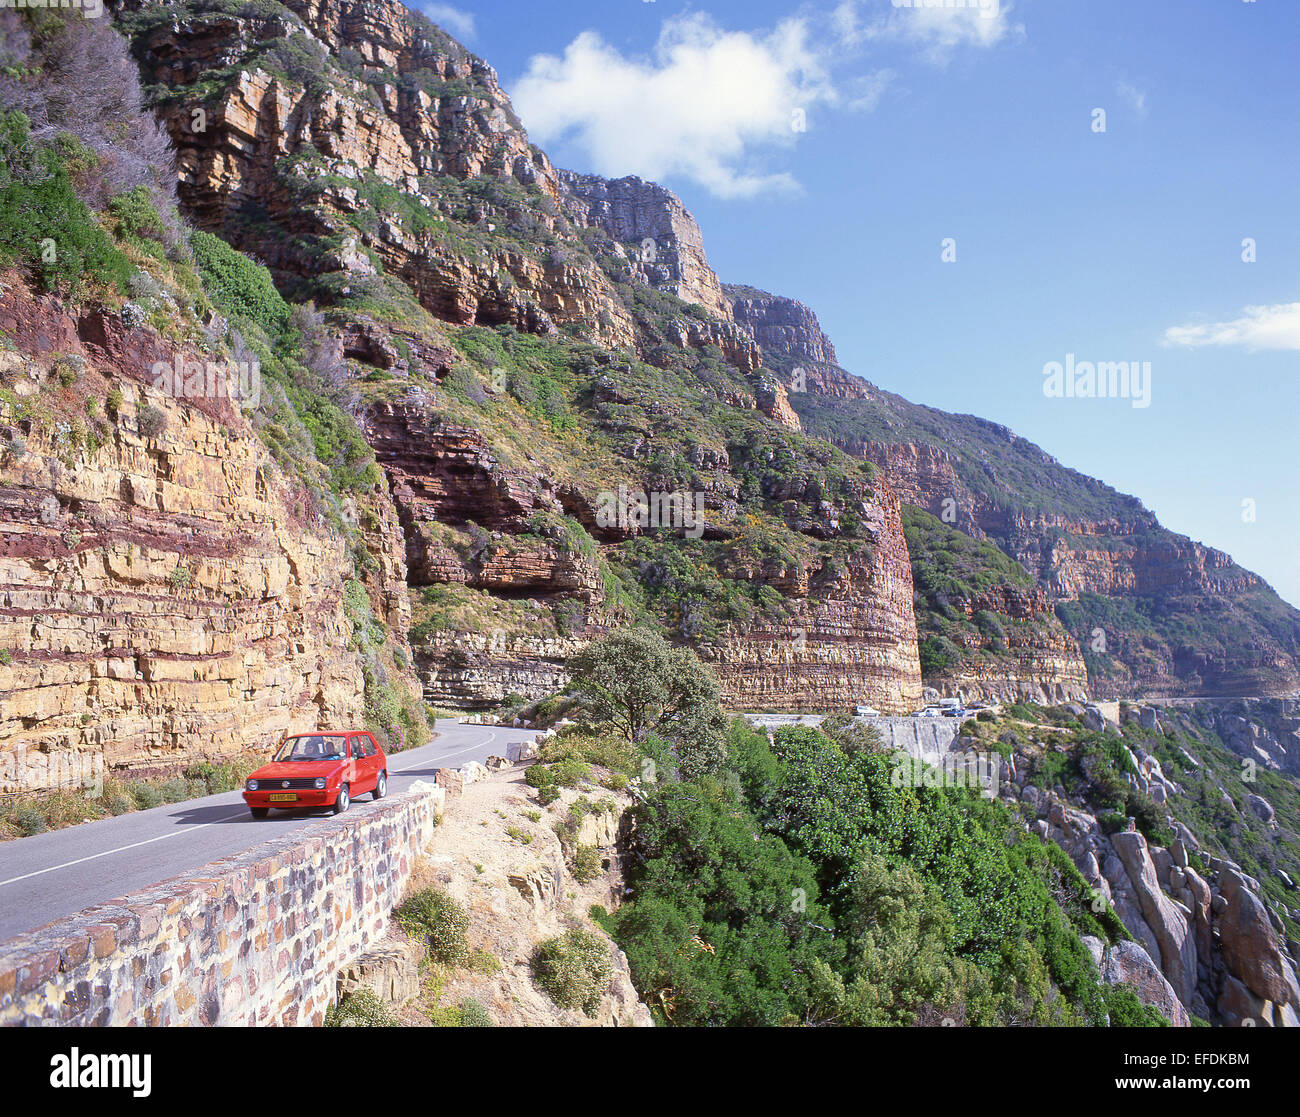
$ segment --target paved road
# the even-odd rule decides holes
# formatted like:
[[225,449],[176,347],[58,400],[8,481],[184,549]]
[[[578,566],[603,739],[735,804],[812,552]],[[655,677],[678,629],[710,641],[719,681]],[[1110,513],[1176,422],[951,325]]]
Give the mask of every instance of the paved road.
[[[238,791],[178,803],[58,830],[0,844],[0,955],[4,952],[3,941],[28,930],[240,852],[293,830],[313,826],[332,816],[328,810],[298,814],[274,811],[267,820],[253,820]],[[535,738],[534,731],[462,724],[448,719],[437,722],[438,737],[429,746],[390,756],[390,794],[404,789],[419,778],[429,779],[438,767],[455,767],[493,755],[507,756],[508,746]],[[352,812],[372,810],[370,794],[353,803]]]

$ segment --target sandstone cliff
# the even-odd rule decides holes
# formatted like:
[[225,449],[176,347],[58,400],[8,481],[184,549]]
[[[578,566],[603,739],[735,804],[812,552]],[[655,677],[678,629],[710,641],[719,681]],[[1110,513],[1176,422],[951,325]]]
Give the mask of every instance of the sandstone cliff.
[[1036,577],[1078,643],[1088,651],[1089,685],[1099,697],[1145,694],[1265,695],[1294,693],[1300,686],[1300,613],[1281,601],[1261,578],[1237,566],[1228,555],[1164,529],[1142,504],[1070,469],[998,423],[921,407],[877,388],[839,368],[813,313],[801,304],[750,288],[728,287],[737,319],[763,344],[765,362],[789,378],[797,367],[800,390],[790,395],[804,429],[878,465],[889,477],[902,502],[925,510],[976,539],[989,539]]
[[[153,360],[170,356],[154,335],[98,311],[78,317],[53,299],[29,297],[20,282],[5,278],[0,325],[16,347],[0,355],[0,373],[10,390],[0,395],[0,423],[12,433],[0,466],[0,563],[4,605],[0,613],[0,748],[6,759],[0,792],[73,784],[85,770],[152,768],[272,746],[283,731],[352,722],[360,713],[363,685],[360,659],[348,650],[352,627],[342,597],[352,567],[344,543],[311,515],[240,413],[227,403],[204,409],[164,396],[148,376]],[[103,400],[120,391],[117,414],[86,416],[85,400]],[[77,381],[64,387],[57,370],[73,369]]]

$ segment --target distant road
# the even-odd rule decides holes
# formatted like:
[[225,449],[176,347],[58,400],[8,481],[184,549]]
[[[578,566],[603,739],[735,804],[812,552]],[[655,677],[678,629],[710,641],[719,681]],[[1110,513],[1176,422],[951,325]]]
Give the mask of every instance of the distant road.
[[[311,827],[332,816],[327,810],[292,815],[275,810],[267,820],[253,820],[238,791],[169,805],[0,843],[0,956],[4,953],[4,940],[101,902],[109,901],[296,830]],[[430,780],[435,769],[506,754],[510,745],[534,739],[535,731],[463,724],[446,718],[437,722],[438,739],[426,747],[390,755],[390,793],[404,790],[419,778]],[[372,797],[366,793],[349,808],[356,813],[372,809]]]

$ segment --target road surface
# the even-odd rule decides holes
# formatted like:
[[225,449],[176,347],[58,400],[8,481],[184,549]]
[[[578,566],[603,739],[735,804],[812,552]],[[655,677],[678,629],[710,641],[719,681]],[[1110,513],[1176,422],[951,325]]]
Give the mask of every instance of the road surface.
[[[327,810],[297,814],[274,811],[266,820],[254,820],[237,791],[173,804],[0,843],[0,956],[7,939],[99,903],[110,901],[296,830],[316,825],[333,815]],[[431,780],[434,770],[507,754],[508,745],[534,739],[535,731],[463,724],[445,718],[437,723],[438,738],[426,747],[390,755],[390,794],[404,790],[417,779]],[[351,805],[354,813],[372,809],[372,797],[367,793]]]

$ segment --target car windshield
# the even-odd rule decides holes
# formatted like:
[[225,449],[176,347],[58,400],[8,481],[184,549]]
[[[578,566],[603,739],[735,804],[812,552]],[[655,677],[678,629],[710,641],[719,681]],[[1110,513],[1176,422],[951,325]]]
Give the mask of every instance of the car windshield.
[[338,736],[313,735],[293,737],[284,742],[275,756],[275,761],[314,761],[343,758],[346,737]]

